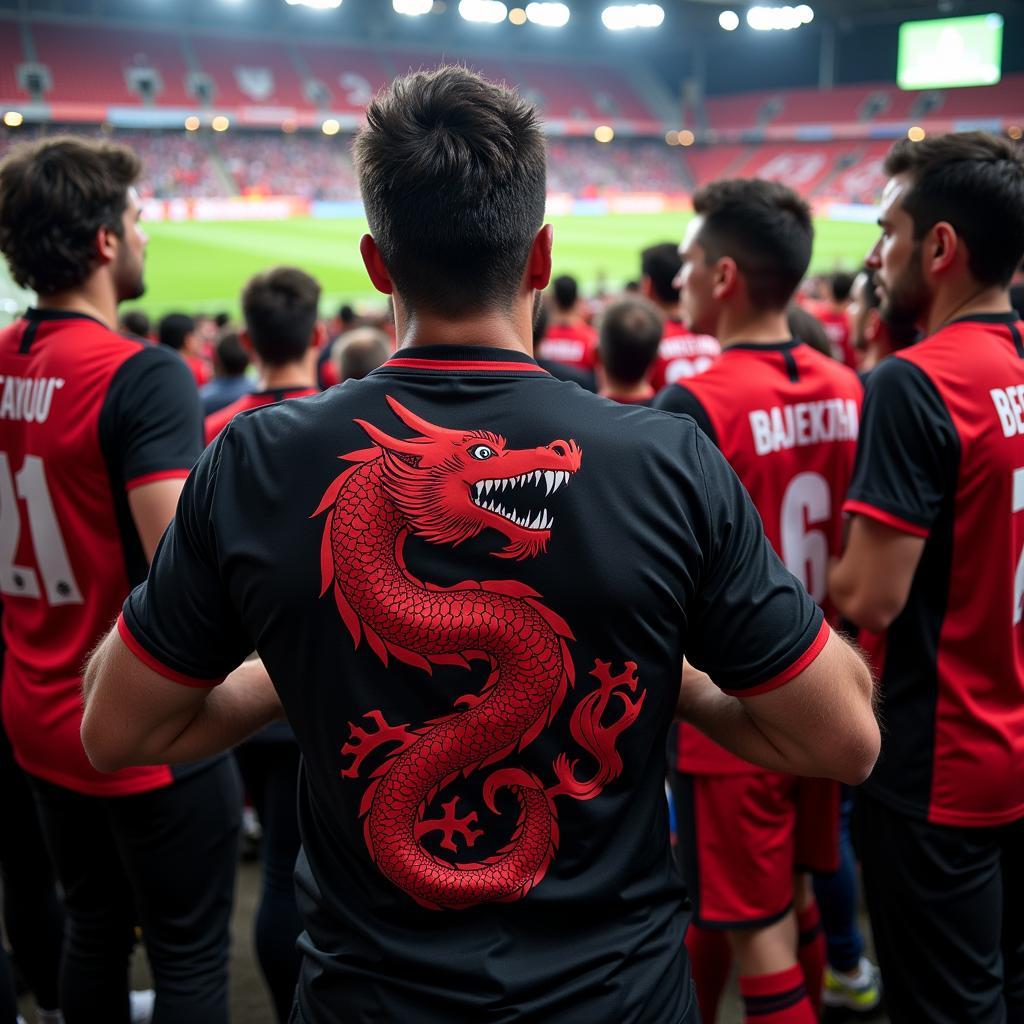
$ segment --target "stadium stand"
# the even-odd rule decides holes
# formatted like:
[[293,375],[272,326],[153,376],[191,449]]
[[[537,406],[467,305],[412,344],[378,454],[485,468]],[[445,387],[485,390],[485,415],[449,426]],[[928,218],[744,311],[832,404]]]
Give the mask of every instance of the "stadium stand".
[[196,57],[199,68],[214,82],[214,107],[302,107],[311,105],[305,94],[302,76],[293,63],[285,47],[254,39],[224,39],[195,35],[189,37],[189,44]]
[[312,103],[340,113],[360,113],[372,95],[390,79],[393,73],[376,53],[309,43],[295,45],[294,50],[299,60],[311,77],[307,79],[307,91],[310,82],[317,82],[317,89],[327,90],[322,104]]

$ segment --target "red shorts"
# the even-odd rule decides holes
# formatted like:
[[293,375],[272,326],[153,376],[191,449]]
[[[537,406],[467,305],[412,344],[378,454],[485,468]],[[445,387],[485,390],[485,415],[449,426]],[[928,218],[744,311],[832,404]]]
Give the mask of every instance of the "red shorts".
[[831,873],[838,869],[840,788],[837,782],[767,772],[741,775],[674,775],[673,788],[678,818],[678,854],[699,926],[715,929],[737,929],[765,926],[782,917],[793,903],[793,872]]

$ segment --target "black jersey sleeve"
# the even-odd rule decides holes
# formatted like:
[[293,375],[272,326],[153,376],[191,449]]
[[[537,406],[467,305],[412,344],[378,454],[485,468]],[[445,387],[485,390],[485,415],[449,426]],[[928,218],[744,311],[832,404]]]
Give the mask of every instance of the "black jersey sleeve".
[[217,480],[225,432],[206,451],[184,485],[175,516],[156,550],[148,580],[134,589],[125,602],[121,614],[133,647],[151,667],[179,681],[214,685],[242,662],[255,646],[234,606],[222,572],[214,526],[218,501]]
[[100,415],[99,426],[100,443],[107,463],[118,482],[128,489],[164,475],[185,475],[195,463],[203,447],[202,418],[195,380],[183,360],[167,347],[146,345],[121,365],[112,378]]
[[691,390],[683,385],[673,383],[662,389],[655,397],[651,407],[665,411],[684,414],[691,416],[702,430],[717,445],[718,441],[712,424],[704,407]]
[[695,431],[697,458],[704,474],[706,501],[703,546],[704,561],[694,613],[688,616],[688,658],[694,666],[708,673],[722,690],[739,695],[762,692],[789,679],[808,663],[827,637],[823,614],[799,581],[785,567],[766,538],[759,515],[738,477],[715,446]]
[[844,508],[847,512],[864,514],[906,532],[923,537],[927,536],[954,481],[959,463],[959,439],[949,413],[933,383],[919,367],[903,358],[891,358],[878,365],[868,381],[853,479]]

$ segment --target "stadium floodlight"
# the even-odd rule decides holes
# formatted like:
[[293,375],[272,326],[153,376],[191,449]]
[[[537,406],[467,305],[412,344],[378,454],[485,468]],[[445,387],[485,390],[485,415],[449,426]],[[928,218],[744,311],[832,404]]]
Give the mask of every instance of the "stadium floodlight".
[[528,20],[526,11],[521,8],[518,7],[510,9],[508,17],[509,22],[515,26],[521,26],[526,24]]
[[647,3],[637,3],[635,4],[622,4],[609,6],[604,9],[601,16],[603,24],[611,31],[622,31],[643,28],[657,28],[664,22],[664,10],[659,4]]
[[725,10],[720,13],[718,21],[720,26],[723,30],[731,32],[736,30],[739,27],[740,21],[738,14],[734,11],[730,10]]
[[678,135],[678,142],[680,146],[687,147],[693,145],[695,141],[695,135],[690,129],[682,129]]
[[615,133],[612,127],[608,125],[599,125],[594,132],[594,137],[597,142],[602,143],[610,143],[614,138]]
[[463,19],[472,22],[491,24],[499,24],[505,20],[508,12],[506,4],[497,0],[460,0],[458,10]]
[[217,115],[212,119],[211,124],[212,129],[217,132],[226,132],[230,126],[230,122],[228,117],[224,115]]
[[566,4],[558,2],[532,2],[527,5],[526,10],[527,19],[532,23],[543,27],[558,28],[565,26],[570,19],[570,9]]
[[398,13],[412,17],[416,17],[431,13],[433,6],[433,0],[393,0],[392,7]]
[[341,6],[342,0],[286,0],[286,3],[291,6],[299,6],[322,11],[335,9]]
[[919,142],[924,140],[926,136],[925,130],[919,126],[911,126],[907,132],[908,139],[912,142]]
[[199,117],[191,114],[190,116],[186,117],[184,122],[184,126],[187,131],[192,132],[198,131],[201,123]]
[[3,124],[9,128],[16,128],[21,126],[24,121],[24,116],[19,111],[9,110],[3,114]]
[[324,120],[321,126],[322,133],[327,136],[333,136],[338,134],[340,130],[340,123],[337,119],[329,118]]
[[760,31],[793,30],[809,23],[814,17],[813,9],[806,5],[800,5],[796,7],[787,5],[782,7],[754,6],[749,8],[746,16],[747,24],[753,29]]

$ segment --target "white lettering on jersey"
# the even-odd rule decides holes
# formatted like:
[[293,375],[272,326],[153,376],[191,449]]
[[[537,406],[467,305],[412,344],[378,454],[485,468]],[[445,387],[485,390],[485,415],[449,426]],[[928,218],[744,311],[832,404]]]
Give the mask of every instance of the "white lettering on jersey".
[[580,340],[551,338],[543,340],[540,346],[543,358],[556,362],[570,365],[583,362],[586,358],[587,348],[586,344]]
[[1020,434],[1024,435],[1024,385],[1015,385],[1004,389],[994,388],[990,390],[990,395],[994,403],[1002,428],[1005,437],[1009,438]]
[[835,399],[773,407],[768,410],[752,410],[749,415],[756,454],[763,455],[796,447],[802,447],[820,443],[857,440],[859,425],[857,403],[852,399]]
[[55,390],[63,388],[65,381],[61,378],[26,378],[0,375],[0,384],[2,388],[0,395],[0,419],[17,420],[28,422],[45,422],[49,415]]

